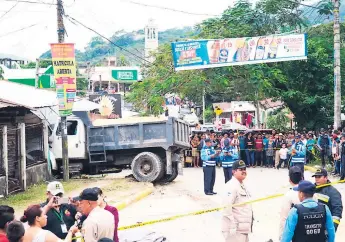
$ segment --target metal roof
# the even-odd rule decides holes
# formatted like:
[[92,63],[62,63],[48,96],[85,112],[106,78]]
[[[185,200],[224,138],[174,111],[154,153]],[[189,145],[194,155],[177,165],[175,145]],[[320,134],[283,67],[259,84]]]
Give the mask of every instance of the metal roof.
[[19,84],[7,81],[0,81],[0,102],[4,103],[8,103],[17,106],[22,106],[27,108],[32,109],[43,107],[50,107],[58,105],[58,102],[56,92],[48,90],[38,89],[31,86]]

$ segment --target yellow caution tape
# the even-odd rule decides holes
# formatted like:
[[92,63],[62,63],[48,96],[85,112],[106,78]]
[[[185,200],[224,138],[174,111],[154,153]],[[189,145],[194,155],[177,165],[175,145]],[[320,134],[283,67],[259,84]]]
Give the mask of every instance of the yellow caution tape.
[[[201,210],[184,214],[176,215],[171,217],[143,222],[139,222],[136,224],[125,226],[118,228],[119,232],[121,230],[126,230],[153,224],[175,220],[181,218],[209,213],[219,211],[224,209],[227,207],[218,207],[220,208],[216,208],[205,210]],[[268,196],[261,198],[252,200],[245,202],[232,205],[232,207],[236,207],[259,202],[276,198],[281,197],[285,195],[284,193],[280,193],[282,194],[277,194]],[[341,180],[341,181],[334,182],[318,186],[315,188],[319,188],[328,186],[345,182],[345,180]]]

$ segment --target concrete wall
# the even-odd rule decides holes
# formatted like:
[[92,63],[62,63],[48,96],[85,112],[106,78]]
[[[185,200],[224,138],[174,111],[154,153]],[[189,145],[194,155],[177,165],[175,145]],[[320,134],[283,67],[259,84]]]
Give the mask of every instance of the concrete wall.
[[1,177],[0,178],[0,196],[3,196],[5,191],[5,177],[3,176]]
[[43,164],[38,165],[27,168],[26,172],[27,174],[26,180],[27,184],[27,186],[32,186],[30,185],[36,184],[40,182],[48,180],[48,174],[47,163],[43,163]]

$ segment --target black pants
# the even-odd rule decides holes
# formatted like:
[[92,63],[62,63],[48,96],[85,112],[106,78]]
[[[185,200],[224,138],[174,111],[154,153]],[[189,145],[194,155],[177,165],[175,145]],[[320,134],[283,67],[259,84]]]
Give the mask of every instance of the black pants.
[[256,166],[260,166],[263,165],[263,151],[257,151],[255,152]]
[[227,183],[230,179],[231,181],[232,175],[232,167],[224,168],[223,166],[224,175],[225,179],[225,183]]
[[341,176],[340,180],[344,180],[345,178],[345,155],[341,155],[341,165],[340,178]]
[[311,163],[313,159],[313,155],[312,151],[307,151],[306,156],[306,162],[307,164]]
[[246,154],[245,150],[240,150],[240,159],[242,160],[248,165],[247,161]]
[[332,164],[331,159],[328,154],[328,150],[326,149],[322,149],[320,154],[322,163],[322,166],[325,167],[326,163],[326,159],[328,159],[330,164]]
[[284,167],[287,167],[288,163],[287,165],[288,161],[287,159],[280,159],[279,163],[277,167],[277,169],[281,168],[281,166],[284,162]]
[[274,163],[273,156],[267,156],[267,161],[266,165],[269,166],[274,166]]
[[214,192],[213,191],[214,186],[215,182],[216,174],[215,166],[205,166],[204,168],[203,166],[204,178],[204,190],[205,194],[210,193]]

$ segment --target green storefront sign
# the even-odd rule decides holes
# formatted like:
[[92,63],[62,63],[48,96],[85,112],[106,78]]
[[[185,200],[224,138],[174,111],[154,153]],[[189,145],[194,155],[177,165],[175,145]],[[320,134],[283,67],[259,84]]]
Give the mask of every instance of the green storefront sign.
[[112,78],[116,80],[117,81],[125,83],[130,82],[134,82],[138,81],[138,70],[112,70]]

